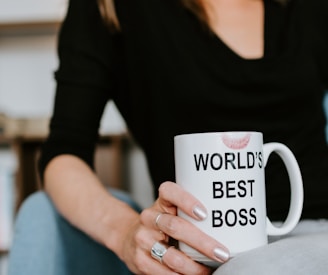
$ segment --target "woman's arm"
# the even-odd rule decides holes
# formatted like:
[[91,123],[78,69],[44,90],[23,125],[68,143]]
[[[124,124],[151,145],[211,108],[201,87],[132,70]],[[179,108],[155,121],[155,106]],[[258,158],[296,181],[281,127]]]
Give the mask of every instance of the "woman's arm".
[[58,44],[59,67],[55,74],[57,85],[53,114],[50,125],[50,134],[46,141],[43,145],[39,162],[39,171],[42,184],[61,214],[72,224],[122,257],[121,248],[123,242],[121,238],[127,235],[126,231],[131,229],[131,224],[138,220],[138,214],[126,204],[111,196],[96,176],[93,170],[93,161],[95,145],[98,139],[98,133],[101,117],[106,104],[117,90],[117,75],[116,69],[119,62],[116,41],[117,35],[109,32],[101,19],[96,1],[84,0],[70,0],[66,17],[60,29]]
[[118,256],[122,256],[121,247],[123,242],[123,238],[132,225],[136,223],[138,219],[138,214],[126,204],[111,196],[88,165],[78,158],[71,155],[61,155],[54,158],[48,165],[45,171],[44,178],[45,189],[62,215],[75,226],[83,231],[102,244],[114,251]]
[[[144,211],[141,216],[127,205],[110,195],[87,164],[75,156],[69,155],[61,155],[54,158],[48,165],[45,171],[44,178],[45,189],[61,214],[71,223],[85,233],[117,254],[135,274],[156,274],[160,275],[179,274],[210,274],[210,269],[193,261],[181,252],[174,248],[170,248],[164,258],[164,265],[156,261],[150,256],[150,249],[157,240],[167,242],[167,236],[171,236],[191,244],[210,257],[220,261],[226,261],[213,254],[218,249],[224,249],[221,245],[202,233],[190,224],[184,222],[176,216],[176,204],[180,204],[183,209],[195,218],[199,219],[194,211],[195,204],[199,208],[199,202],[181,189],[176,184],[166,183],[162,185],[159,198],[152,207]],[[167,213],[161,219],[160,223],[156,226],[155,221],[158,213]],[[180,200],[181,196],[185,198],[183,205]]]

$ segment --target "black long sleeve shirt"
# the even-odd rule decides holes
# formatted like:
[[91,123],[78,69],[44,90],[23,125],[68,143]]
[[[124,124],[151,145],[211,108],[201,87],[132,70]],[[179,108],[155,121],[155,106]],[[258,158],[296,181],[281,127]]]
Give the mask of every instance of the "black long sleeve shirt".
[[[116,9],[122,30],[115,33],[108,31],[101,18],[95,0],[71,0],[66,18],[60,31],[58,49],[60,64],[55,74],[57,85],[54,111],[50,126],[51,132],[43,148],[39,164],[41,177],[48,162],[59,154],[74,154],[93,166],[93,153],[98,134],[99,124],[106,102],[114,100],[125,120],[131,134],[145,152],[155,191],[163,181],[175,179],[174,166],[173,137],[178,134],[196,132],[249,130],[263,132],[265,142],[276,141],[286,144],[295,154],[300,166],[304,181],[305,195],[303,218],[328,218],[328,151],[325,135],[326,121],[322,106],[323,93],[328,82],[328,0],[292,0],[285,8],[271,0],[265,0],[264,57],[256,59],[244,59],[232,50],[217,36],[207,30],[188,10],[184,9],[178,0],[116,0]],[[288,177],[279,158],[271,157],[266,169],[266,180],[268,215],[273,220],[283,220],[288,209],[290,195]]]

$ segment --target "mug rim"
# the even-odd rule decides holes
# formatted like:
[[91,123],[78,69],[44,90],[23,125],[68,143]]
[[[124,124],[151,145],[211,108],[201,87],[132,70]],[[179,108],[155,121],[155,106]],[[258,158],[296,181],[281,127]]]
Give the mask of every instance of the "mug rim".
[[242,134],[251,134],[262,135],[263,137],[263,133],[259,131],[239,131],[235,130],[237,131],[222,131],[204,132],[197,132],[193,133],[179,134],[174,136],[174,140],[175,139],[186,137],[190,137],[193,136],[193,137],[197,136],[206,135],[216,135],[229,134],[233,134],[237,133]]

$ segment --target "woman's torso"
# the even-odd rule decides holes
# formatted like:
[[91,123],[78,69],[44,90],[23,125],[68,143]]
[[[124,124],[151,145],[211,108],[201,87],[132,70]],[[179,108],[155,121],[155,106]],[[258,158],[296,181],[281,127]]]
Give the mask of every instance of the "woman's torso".
[[[286,9],[269,0],[265,0],[264,58],[248,60],[241,57],[227,46],[218,36],[208,33],[192,14],[181,7],[176,0],[155,0],[136,3],[129,2],[130,7],[117,6],[118,13],[122,26],[122,42],[126,66],[121,70],[125,76],[122,80],[123,90],[114,99],[125,119],[133,136],[145,151],[155,188],[164,180],[174,180],[173,137],[178,134],[196,132],[239,130],[253,130],[263,132],[265,141],[279,141],[289,146],[296,155],[303,173],[306,194],[304,217],[315,217],[324,213],[323,206],[328,209],[326,198],[328,194],[328,173],[326,168],[328,164],[328,154],[324,133],[325,118],[322,108],[323,86],[316,54],[315,35],[308,29],[296,0],[294,5]],[[267,176],[268,208],[273,219],[281,219],[288,206],[289,198],[288,180],[282,165],[278,160],[272,159],[266,170]]]

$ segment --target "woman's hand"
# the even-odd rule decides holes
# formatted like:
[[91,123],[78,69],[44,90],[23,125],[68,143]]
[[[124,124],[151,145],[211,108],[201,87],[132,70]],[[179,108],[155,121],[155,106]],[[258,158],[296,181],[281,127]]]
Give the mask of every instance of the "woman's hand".
[[[211,269],[194,261],[182,252],[168,244],[170,238],[181,241],[196,249],[201,253],[214,260],[220,262],[228,261],[229,253],[225,247],[213,239],[202,232],[196,227],[187,221],[177,216],[177,207],[188,215],[197,220],[204,220],[207,216],[206,210],[198,200],[179,186],[172,182],[164,182],[159,189],[159,197],[156,201],[153,206],[145,210],[141,213],[140,218],[129,230],[128,236],[125,238],[122,253],[122,257],[132,272],[139,274],[154,274],[158,275],[179,274],[193,275],[204,274],[211,274]],[[156,259],[151,256],[151,250],[156,242],[160,242],[159,247],[162,251],[164,255]]]

